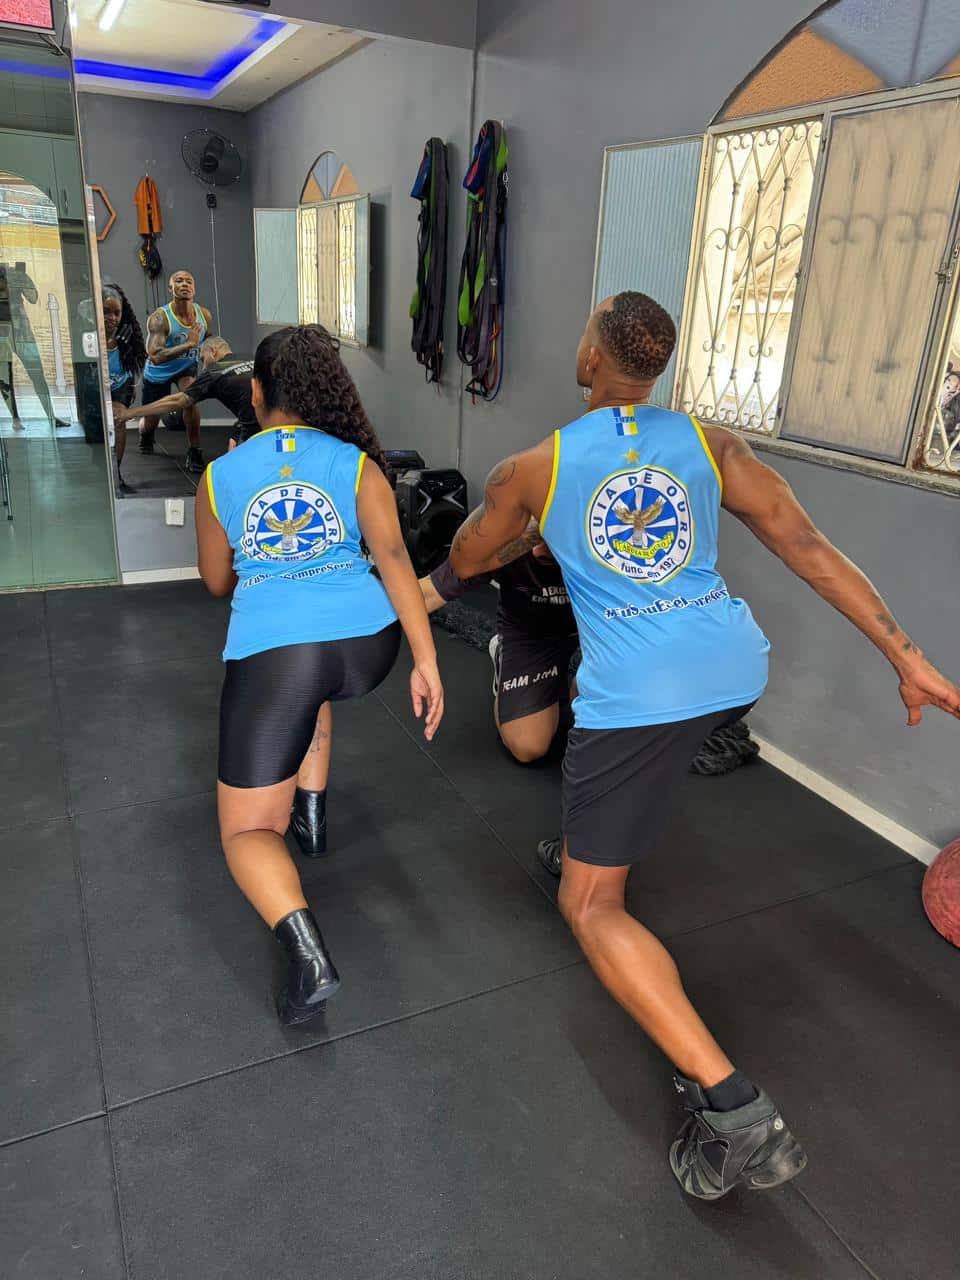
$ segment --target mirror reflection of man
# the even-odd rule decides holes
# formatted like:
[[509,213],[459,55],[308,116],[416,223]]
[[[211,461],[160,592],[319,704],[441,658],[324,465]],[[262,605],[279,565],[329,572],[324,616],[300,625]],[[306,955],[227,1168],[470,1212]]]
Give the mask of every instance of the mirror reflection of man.
[[56,416],[43,369],[41,356],[24,303],[36,304],[39,298],[38,288],[28,274],[24,261],[12,265],[0,263],[0,370],[0,387],[16,428],[21,426],[13,383],[13,354],[17,357],[27,373],[46,417],[53,428],[67,428],[70,424]]
[[[252,358],[233,354],[228,342],[221,336],[210,336],[201,345],[199,351],[200,373],[186,388],[151,403],[151,409],[159,416],[178,411],[185,417],[203,401],[216,400],[223,404],[236,418],[232,434],[233,443],[239,444],[259,430],[251,399]],[[138,416],[143,411],[136,406],[124,407],[113,404],[114,421],[122,425]]]
[[[148,357],[143,376],[142,397],[144,407],[163,400],[175,390],[185,392],[198,373],[199,347],[209,332],[211,324],[210,311],[194,302],[196,288],[193,275],[188,270],[176,270],[169,279],[170,302],[153,312],[148,321],[147,353]],[[201,474],[205,464],[200,449],[200,410],[192,403],[183,413],[188,443],[185,465],[187,472]],[[143,420],[140,431],[140,452],[153,454],[155,432],[162,414],[152,410]]]

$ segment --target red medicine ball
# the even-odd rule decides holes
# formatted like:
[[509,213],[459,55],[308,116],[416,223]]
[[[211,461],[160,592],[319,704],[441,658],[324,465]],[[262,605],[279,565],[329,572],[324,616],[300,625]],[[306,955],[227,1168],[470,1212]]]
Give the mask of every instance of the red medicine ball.
[[936,857],[925,873],[922,888],[922,899],[924,908],[929,921],[940,934],[955,946],[960,947],[960,838],[943,849]]

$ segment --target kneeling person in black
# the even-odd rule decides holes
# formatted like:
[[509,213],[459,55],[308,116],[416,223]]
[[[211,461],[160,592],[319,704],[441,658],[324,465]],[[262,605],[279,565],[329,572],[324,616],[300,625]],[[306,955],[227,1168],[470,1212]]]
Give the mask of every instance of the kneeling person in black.
[[494,634],[489,650],[494,664],[494,716],[501,741],[519,763],[532,763],[547,755],[560,723],[561,705],[569,699],[569,666],[579,646],[577,628],[560,568],[543,542],[536,524],[532,522],[528,531],[501,551],[502,566],[495,572],[463,582],[446,562],[420,581],[429,613],[461,596],[470,586],[494,580],[501,591]]
[[[218,400],[236,419],[232,434],[234,444],[241,443],[259,430],[252,402],[251,387],[254,365],[252,358],[233,354],[228,342],[221,336],[211,336],[204,341],[200,349],[201,373],[182,391],[177,391],[150,404],[150,412],[159,416],[172,412],[182,411],[207,400]],[[140,414],[143,410],[127,409],[120,418],[123,423]]]

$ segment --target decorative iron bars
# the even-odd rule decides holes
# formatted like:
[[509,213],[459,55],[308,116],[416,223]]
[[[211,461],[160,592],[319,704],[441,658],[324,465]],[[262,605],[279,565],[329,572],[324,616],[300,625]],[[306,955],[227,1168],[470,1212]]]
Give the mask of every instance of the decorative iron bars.
[[352,200],[338,204],[338,316],[340,337],[349,341],[355,341],[357,337],[356,294],[356,205]]
[[797,280],[822,131],[821,120],[809,120],[714,137],[711,147],[693,278],[692,302],[676,399],[680,409],[716,423],[771,434],[775,427]]

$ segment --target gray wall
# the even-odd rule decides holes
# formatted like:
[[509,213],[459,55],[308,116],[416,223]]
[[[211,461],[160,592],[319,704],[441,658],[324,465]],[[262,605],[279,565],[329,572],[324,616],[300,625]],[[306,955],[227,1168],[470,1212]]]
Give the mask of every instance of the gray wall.
[[387,447],[417,447],[432,465],[448,465],[455,460],[458,419],[458,367],[451,349],[441,391],[428,387],[410,348],[409,306],[416,278],[417,203],[410,196],[425,141],[433,134],[448,142],[451,184],[447,333],[454,335],[457,252],[465,214],[460,179],[465,168],[472,80],[472,55],[465,50],[377,40],[250,113],[254,206],[296,206],[307,173],[320,151],[333,150],[351,167],[360,189],[372,196],[371,346],[363,350],[344,349],[343,353],[371,419]]
[[253,258],[247,118],[239,113],[209,109],[194,104],[182,105],[82,92],[78,94],[85,175],[87,182],[104,186],[118,215],[107,240],[99,246],[101,272],[121,283],[142,320],[146,310],[142,271],[135,257],[139,244],[133,195],[139,180],[147,173],[158,183],[165,229],[157,244],[164,264],[160,300],[167,301],[166,280],[178,266],[191,270],[197,280],[197,300],[214,312],[214,294],[209,213],[205,203],[206,188],[192,177],[180,157],[181,138],[192,129],[205,127],[222,132],[236,144],[248,163],[240,182],[233,187],[217,189],[216,240],[222,329],[237,351],[249,350],[252,341],[253,273],[246,268]]
[[[584,410],[573,381],[573,353],[590,301],[603,145],[702,132],[731,90],[789,29],[814,7],[802,0],[738,0],[735,5],[705,5],[699,0],[673,0],[667,5],[631,0],[524,0],[480,0],[477,118],[502,117],[509,131],[511,170],[505,383],[497,403],[464,408],[464,467],[475,486],[492,463],[512,449],[530,444]],[[931,712],[922,727],[907,733],[892,673],[864,641],[730,520],[724,530],[723,566],[734,588],[746,594],[774,644],[771,688],[751,722],[775,743],[927,838],[939,844],[957,835],[957,724]],[[960,633],[960,503],[948,497],[767,455],[789,479],[827,533],[877,580],[892,606],[934,660],[958,672],[955,637]]]
[[343,26],[359,31],[473,49],[477,8],[475,0],[385,0],[274,0],[272,15],[292,18],[301,17],[316,22]]

